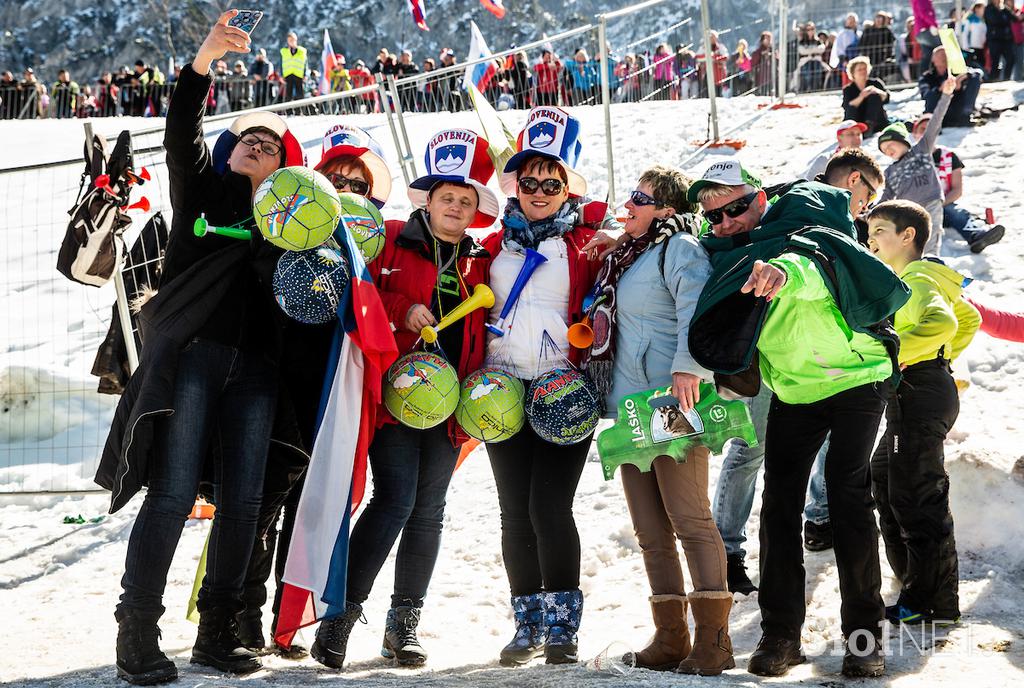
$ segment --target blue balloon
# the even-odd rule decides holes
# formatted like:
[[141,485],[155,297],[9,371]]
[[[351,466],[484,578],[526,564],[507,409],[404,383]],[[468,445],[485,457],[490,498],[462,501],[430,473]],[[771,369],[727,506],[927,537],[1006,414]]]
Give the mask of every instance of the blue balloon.
[[342,296],[350,281],[350,269],[346,259],[332,239],[317,248],[301,251],[290,251],[283,254],[279,260],[273,279],[273,293],[280,307],[290,317],[305,324],[321,324],[329,322],[336,318]]

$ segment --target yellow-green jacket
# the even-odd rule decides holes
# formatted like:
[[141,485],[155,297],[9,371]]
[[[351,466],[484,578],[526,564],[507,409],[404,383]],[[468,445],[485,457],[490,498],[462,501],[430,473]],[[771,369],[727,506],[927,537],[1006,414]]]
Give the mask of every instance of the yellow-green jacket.
[[298,46],[294,56],[289,47],[286,46],[280,49],[281,59],[281,72],[283,77],[295,75],[305,79],[306,71],[307,52],[305,47]]
[[895,313],[894,325],[900,339],[899,361],[901,365],[910,365],[939,357],[951,360],[956,358],[972,340],[981,323],[981,317],[977,310],[961,297],[964,277],[944,264],[929,260],[920,260],[910,263],[899,276],[911,289],[910,300]]

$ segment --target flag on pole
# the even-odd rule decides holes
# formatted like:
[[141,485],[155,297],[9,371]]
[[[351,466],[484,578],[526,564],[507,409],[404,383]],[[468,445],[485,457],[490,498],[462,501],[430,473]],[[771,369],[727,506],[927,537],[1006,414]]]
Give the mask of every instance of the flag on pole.
[[481,4],[490,12],[500,19],[504,17],[506,12],[502,0],[481,0]]
[[328,30],[325,27],[323,38],[323,46],[321,58],[321,72],[319,85],[320,95],[325,95],[331,93],[330,86],[331,80],[330,75],[331,71],[337,67],[338,63],[336,55],[332,45]]
[[425,5],[424,0],[409,0],[412,16],[418,28],[425,31],[429,31],[425,18]]
[[339,316],[341,326],[336,330],[321,408],[321,418],[297,511],[294,531],[288,552],[275,640],[286,649],[299,629],[344,612],[345,605],[348,547],[351,515],[362,500],[365,491],[367,451],[375,429],[376,411],[381,401],[381,381],[384,372],[397,357],[397,347],[382,303],[359,251],[346,230],[335,233],[351,267],[352,280]]
[[467,83],[466,87],[482,128],[484,136],[488,142],[488,155],[497,170],[503,170],[506,162],[516,153],[516,137],[505,125],[489,102],[472,83]]
[[[485,91],[488,84],[497,74],[497,69],[492,59],[481,63],[468,66],[465,73],[464,80],[465,85],[473,84],[481,92]],[[467,61],[472,62],[479,59],[490,57],[491,53],[477,25],[471,20],[471,40]]]

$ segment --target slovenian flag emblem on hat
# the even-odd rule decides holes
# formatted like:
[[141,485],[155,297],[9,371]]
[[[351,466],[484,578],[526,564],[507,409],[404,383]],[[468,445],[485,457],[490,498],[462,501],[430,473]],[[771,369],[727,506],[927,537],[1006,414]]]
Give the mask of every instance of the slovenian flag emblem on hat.
[[582,148],[580,137],[580,122],[560,108],[545,106],[533,108],[528,115],[526,123],[517,140],[517,152],[506,164],[501,177],[501,188],[507,195],[514,195],[516,186],[515,173],[526,159],[535,155],[540,155],[560,162],[566,171],[569,182],[569,192],[575,195],[582,196],[586,194],[587,183],[574,169],[578,163]]

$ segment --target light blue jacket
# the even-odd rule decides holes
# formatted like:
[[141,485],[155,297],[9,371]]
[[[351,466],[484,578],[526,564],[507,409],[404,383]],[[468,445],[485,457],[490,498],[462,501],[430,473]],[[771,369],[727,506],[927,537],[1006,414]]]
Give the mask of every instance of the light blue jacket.
[[[711,271],[708,256],[696,239],[683,231],[648,249],[622,275],[616,287],[616,346],[612,378],[612,390],[607,400],[607,409],[611,417],[617,417],[618,400],[628,394],[671,385],[673,372],[687,372],[710,381],[712,374],[698,365],[690,355],[687,344],[689,326],[700,294]],[[664,251],[664,273],[661,269],[661,258]]]

